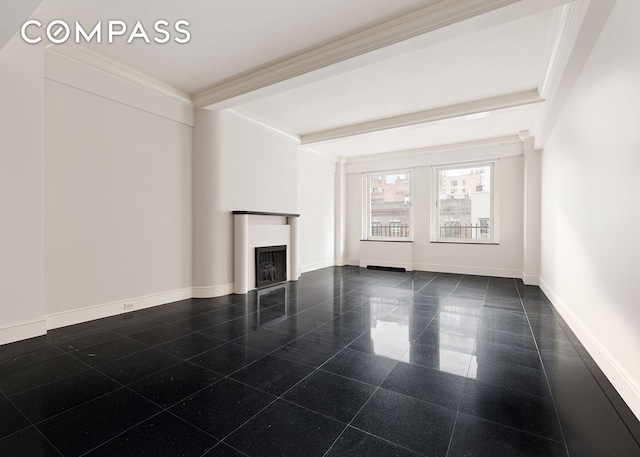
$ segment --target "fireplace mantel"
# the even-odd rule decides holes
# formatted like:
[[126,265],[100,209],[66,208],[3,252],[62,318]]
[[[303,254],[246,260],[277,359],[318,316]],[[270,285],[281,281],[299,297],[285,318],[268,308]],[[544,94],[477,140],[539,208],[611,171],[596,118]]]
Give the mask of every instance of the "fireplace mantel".
[[266,216],[289,217],[300,217],[300,214],[287,213],[267,212],[245,211],[232,211],[232,214],[237,215],[251,215]]
[[234,294],[244,294],[256,288],[254,264],[255,260],[255,247],[282,245],[287,245],[287,281],[295,281],[300,277],[299,247],[299,233],[298,226],[299,214],[257,211],[232,211],[234,219]]

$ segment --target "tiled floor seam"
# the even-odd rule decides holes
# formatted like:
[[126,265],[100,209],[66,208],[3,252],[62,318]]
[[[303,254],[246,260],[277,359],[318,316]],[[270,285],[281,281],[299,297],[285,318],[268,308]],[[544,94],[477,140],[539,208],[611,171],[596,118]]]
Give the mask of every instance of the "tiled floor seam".
[[[458,420],[460,413],[460,409],[464,395],[464,384],[462,390],[462,391],[456,410],[456,415],[452,429],[446,453],[445,452],[445,457],[448,457],[450,452],[453,441],[455,430]],[[485,289],[485,292],[484,296],[486,297],[486,292],[489,286],[489,282],[487,279],[487,285]],[[470,369],[471,363],[471,358],[469,361],[469,365],[467,369],[467,376]],[[477,336],[474,345],[474,350],[477,343]],[[484,299],[483,304],[484,306]]]
[[524,310],[528,325],[533,337],[535,345],[545,378],[548,390],[551,397],[556,419],[557,421],[565,451],[567,456],[571,457],[569,451],[564,432],[553,393],[543,359],[542,358],[538,344],[538,342],[525,307],[523,299],[515,279],[513,279],[522,306]]
[[62,452],[58,449],[54,445],[41,431],[33,421],[23,413],[21,409],[19,408],[3,393],[2,394],[11,405],[31,424],[29,426],[22,429],[4,437],[0,441],[0,442],[13,436],[19,433],[21,433],[33,427],[33,429],[61,456],[63,456]]
[[[313,370],[307,375],[301,379],[284,392],[279,396],[275,396],[276,398],[259,411],[237,427],[219,441],[228,444],[224,441],[268,408],[280,399],[284,400],[284,396],[291,390],[304,381],[314,373],[319,370],[321,366],[325,364],[339,353],[347,347],[345,346],[339,351],[318,367]],[[238,369],[224,377],[224,379],[228,379],[259,391],[264,392],[254,387],[232,378],[230,376],[239,371],[253,364],[276,351],[287,344],[285,344],[257,360]],[[287,400],[288,403],[301,407],[301,406]],[[273,396],[274,395],[267,392],[266,393]],[[312,411],[316,414],[320,414],[314,411]],[[308,408],[303,408],[308,410]]]

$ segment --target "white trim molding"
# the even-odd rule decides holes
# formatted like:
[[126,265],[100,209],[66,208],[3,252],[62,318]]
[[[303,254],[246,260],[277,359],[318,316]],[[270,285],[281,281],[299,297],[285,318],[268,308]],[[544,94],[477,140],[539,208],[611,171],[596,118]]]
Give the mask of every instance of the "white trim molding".
[[192,294],[193,298],[213,298],[233,294],[234,292],[234,283],[232,283],[223,285],[203,287],[192,287]]
[[326,261],[303,265],[301,268],[301,271],[303,274],[309,272],[326,268],[332,267],[337,265],[336,261],[332,259],[333,260],[328,260]]
[[63,45],[50,45],[45,47],[47,52],[64,57],[121,80],[188,107],[193,109],[193,102],[190,94],[144,74],[89,50],[73,44],[65,44]]
[[451,165],[474,162],[495,160],[503,158],[523,155],[523,142],[515,135],[510,136],[442,146],[438,146],[407,151],[403,151],[393,154],[387,154],[360,156],[349,158],[346,164],[346,174],[375,172],[383,170],[406,168],[413,168],[421,166]]
[[539,286],[540,284],[540,278],[537,276],[527,275],[523,272],[521,277],[525,285],[534,286]]
[[546,104],[531,130],[535,141],[535,149],[543,149],[554,128],[556,122],[570,95],[615,4],[617,0],[576,0],[574,5],[565,7],[556,20],[555,42],[549,57],[549,67],[542,79],[540,89],[542,96],[546,97],[551,101]]
[[144,75],[115,62],[74,45],[61,45],[54,47],[46,47],[44,55],[44,72],[45,80],[61,84],[152,114],[192,127],[194,123],[194,111],[190,95],[164,83]]
[[517,278],[521,277],[521,272],[517,270],[503,269],[483,267],[474,267],[457,265],[427,264],[420,263],[412,265],[416,271],[424,271],[442,273],[487,276],[509,278]]
[[640,383],[634,379],[610,351],[606,347],[573,312],[570,306],[540,277],[540,288],[547,296],[555,308],[566,322],[618,392],[638,419],[640,419]]
[[290,140],[293,140],[300,143],[300,138],[297,134],[289,132],[265,119],[246,110],[240,107],[233,107],[224,111],[246,121],[254,124],[261,128],[276,134]]
[[409,126],[457,118],[482,113],[493,113],[509,109],[532,108],[536,107],[546,101],[538,94],[538,88],[455,104],[397,116],[369,121],[302,135],[301,142],[302,146],[358,135]]
[[522,0],[442,0],[429,6],[304,53],[290,58],[227,82],[216,85],[194,95],[195,108],[203,108],[312,72],[368,53],[484,14],[514,4],[518,4]]
[[1,328],[0,329],[0,345],[2,345],[39,336],[45,335],[47,331],[46,321],[43,319],[33,321],[17,323]]
[[192,298],[192,287],[182,289],[123,300],[56,313],[45,315],[47,329],[52,329],[117,315],[138,310],[161,305]]

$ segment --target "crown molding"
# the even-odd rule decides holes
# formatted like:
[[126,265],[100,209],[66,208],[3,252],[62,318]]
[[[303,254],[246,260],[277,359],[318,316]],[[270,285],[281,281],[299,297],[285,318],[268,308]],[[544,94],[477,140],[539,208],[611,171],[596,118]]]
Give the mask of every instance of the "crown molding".
[[549,99],[532,129],[532,134],[535,139],[535,149],[543,149],[552,132],[556,122],[566,103],[604,27],[617,0],[575,0],[574,7],[567,11],[564,20],[562,41],[558,45],[558,54],[547,80],[541,88]]
[[560,6],[555,15],[550,46],[548,52],[547,64],[539,86],[539,92],[542,97],[546,98],[549,96],[551,88],[554,84],[554,80],[566,62],[566,58],[562,60],[562,51],[566,48],[570,30],[574,24],[573,19],[577,3],[573,2]]
[[442,0],[432,5],[320,47],[226,82],[219,84],[195,94],[193,98],[195,107],[202,108],[326,67],[415,37],[514,4],[522,2],[524,0]]
[[488,112],[493,112],[507,109],[530,106],[542,103],[546,101],[539,96],[537,89],[529,90],[461,103],[387,118],[370,121],[303,135],[301,145],[311,144],[384,130],[449,119],[470,115]]
[[236,107],[225,110],[224,112],[231,114],[237,117],[254,124],[262,128],[270,131],[288,139],[300,143],[301,138],[296,134],[289,132],[265,119],[239,107]]
[[193,108],[193,103],[191,95],[160,81],[80,46],[72,44],[50,45],[45,46],[45,52],[57,55],[71,60],[143,89],[182,105],[189,108]]
[[447,144],[421,148],[358,156],[346,158],[346,163],[349,164],[375,161],[379,160],[409,158],[429,154],[452,151],[456,150],[473,149],[508,145],[521,144],[522,140],[519,135],[511,135],[464,142]]
[[337,163],[341,161],[342,160],[338,157],[321,152],[316,150],[309,147],[301,147],[300,150],[303,151],[316,155],[319,157],[332,163]]

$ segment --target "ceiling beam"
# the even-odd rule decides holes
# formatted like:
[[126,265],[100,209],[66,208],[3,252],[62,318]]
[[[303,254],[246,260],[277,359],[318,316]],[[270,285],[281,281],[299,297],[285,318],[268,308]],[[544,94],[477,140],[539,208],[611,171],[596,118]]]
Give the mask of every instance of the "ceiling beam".
[[[285,60],[254,72],[214,86],[194,95],[195,108],[204,108],[280,82],[288,80],[349,59],[461,22],[515,4],[524,3],[530,6],[532,0],[443,0],[427,7],[294,57]],[[546,6],[565,3],[570,0],[533,0]],[[220,109],[232,107],[224,105]]]
[[302,54],[217,84],[193,95],[195,107],[219,110],[227,109],[349,71],[405,53],[431,46],[462,36],[470,32],[482,30],[566,4],[576,0],[441,0],[436,4]]
[[513,93],[436,108],[387,118],[374,120],[307,134],[301,136],[301,144],[305,145],[379,131],[467,116],[483,113],[489,113],[507,109],[523,107],[529,107],[545,102],[539,95],[537,89],[531,89],[525,91]]

